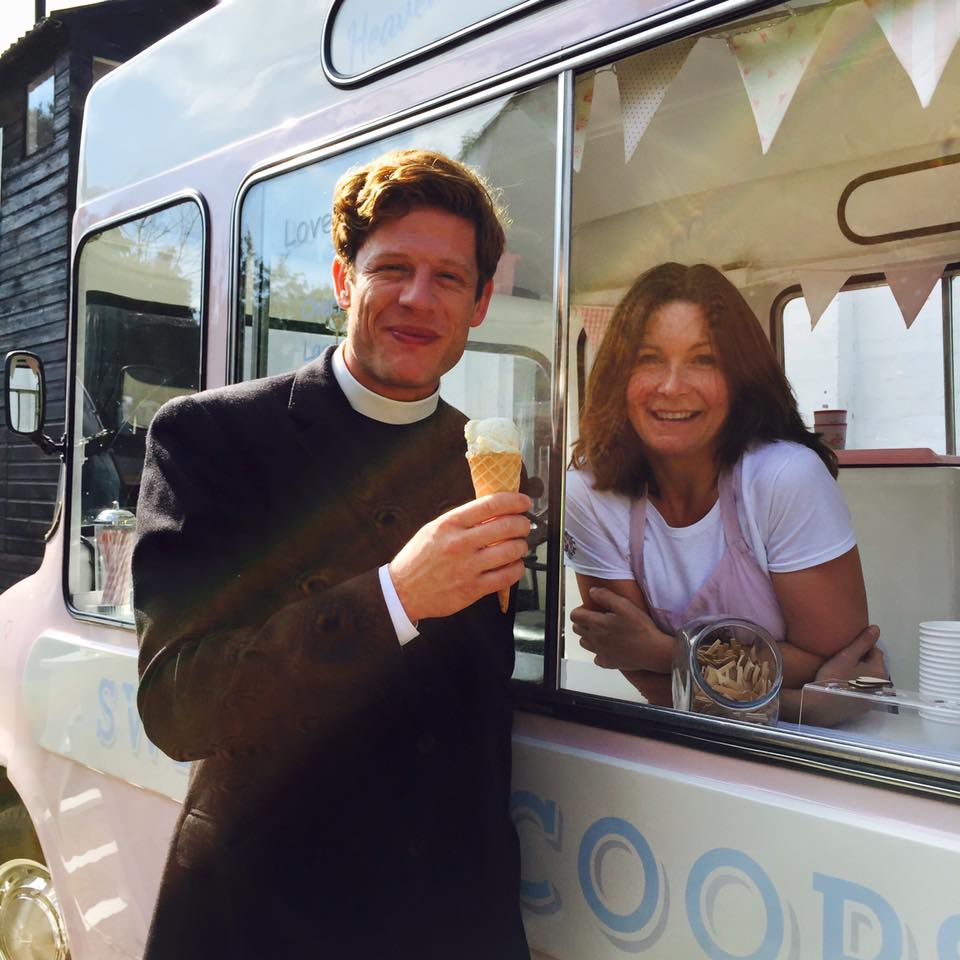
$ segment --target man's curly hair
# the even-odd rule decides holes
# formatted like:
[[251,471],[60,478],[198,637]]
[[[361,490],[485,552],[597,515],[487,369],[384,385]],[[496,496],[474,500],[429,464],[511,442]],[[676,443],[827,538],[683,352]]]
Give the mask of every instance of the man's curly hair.
[[358,252],[369,235],[383,220],[403,216],[413,209],[425,207],[443,209],[472,222],[475,227],[478,274],[477,299],[494,274],[505,245],[504,215],[487,184],[470,168],[438,152],[418,149],[402,149],[385,154],[366,164],[348,171],[338,181],[334,191],[331,235],[336,252],[340,259],[352,269]]

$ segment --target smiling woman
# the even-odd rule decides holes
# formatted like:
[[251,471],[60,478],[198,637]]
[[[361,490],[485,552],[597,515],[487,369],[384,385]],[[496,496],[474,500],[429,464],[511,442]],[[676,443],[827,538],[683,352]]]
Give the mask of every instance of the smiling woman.
[[617,306],[592,370],[567,487],[567,564],[575,571],[583,605],[570,613],[573,629],[598,666],[620,669],[651,703],[673,705],[667,679],[673,656],[673,635],[685,624],[704,616],[736,616],[760,625],[778,642],[784,663],[783,715],[790,720],[799,716],[799,688],[811,679],[839,676],[836,656],[846,650],[852,675],[885,671],[872,631],[867,631],[866,596],[850,518],[836,483],[836,455],[803,426],[789,386],[756,319],[738,291],[713,266],[664,264],[640,276]]
[[[656,461],[661,471],[682,471],[692,476],[699,464],[712,465],[717,441],[729,413],[729,393],[725,376],[718,370],[718,361],[703,310],[695,303],[679,300],[664,304],[652,313],[647,323],[626,390],[627,416],[651,461]],[[670,512],[677,525],[696,521],[704,513],[696,502],[688,504],[675,503]],[[714,472],[707,468],[705,477]]]

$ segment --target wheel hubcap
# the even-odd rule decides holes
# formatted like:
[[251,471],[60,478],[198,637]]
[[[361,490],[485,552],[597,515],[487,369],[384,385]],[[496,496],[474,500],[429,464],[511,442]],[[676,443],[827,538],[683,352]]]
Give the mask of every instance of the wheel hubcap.
[[66,960],[69,956],[62,919],[49,872],[45,866],[32,860],[19,859],[8,861],[0,867],[0,960]]

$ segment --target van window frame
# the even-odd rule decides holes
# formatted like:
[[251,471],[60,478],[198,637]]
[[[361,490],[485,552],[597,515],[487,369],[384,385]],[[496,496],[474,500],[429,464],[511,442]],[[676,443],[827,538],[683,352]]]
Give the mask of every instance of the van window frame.
[[135,631],[135,624],[114,617],[81,610],[73,604],[70,585],[71,537],[73,511],[80,508],[72,496],[74,467],[72,452],[77,425],[75,421],[79,384],[77,374],[77,339],[79,320],[79,286],[81,257],[88,242],[109,230],[163,211],[186,201],[194,202],[199,212],[201,227],[201,278],[199,324],[200,339],[199,374],[199,390],[205,389],[206,381],[209,293],[209,210],[205,199],[199,191],[191,189],[176,192],[161,199],[99,222],[89,227],[78,241],[72,264],[71,283],[71,305],[69,331],[69,347],[66,364],[65,423],[66,449],[63,456],[64,482],[62,519],[63,541],[61,572],[61,588],[66,608],[71,617],[79,621],[102,624],[131,632]]
[[[558,167],[556,181],[556,224],[554,278],[557,319],[554,366],[555,434],[551,457],[550,536],[543,680],[538,683],[513,681],[516,708],[603,729],[637,735],[744,759],[757,760],[857,782],[960,801],[960,757],[954,762],[901,749],[827,737],[806,729],[770,728],[597,696],[560,687],[563,575],[559,532],[563,508],[568,362],[576,362],[575,353],[568,358],[570,317],[569,289],[572,241],[574,85],[578,73],[715,26],[726,24],[778,6],[774,1],[760,5],[745,0],[728,0],[715,4],[684,3],[646,16],[557,54],[551,54],[490,79],[454,91],[306,147],[255,165],[241,183],[234,202],[229,285],[228,382],[239,380],[237,341],[242,320],[237,313],[240,255],[240,210],[247,191],[257,182],[410,129],[555,77],[559,85]],[[344,88],[372,79],[372,74],[350,83],[329,81]],[[775,350],[779,342],[770,313],[770,334]],[[392,68],[412,62],[408,58]]]
[[[232,214],[228,320],[227,384],[243,381],[241,352],[244,318],[238,309],[240,268],[242,253],[242,208],[247,195],[258,184],[308,166],[318,164],[355,149],[468,110],[478,105],[555,81],[557,86],[556,194],[554,198],[553,301],[555,305],[554,323],[561,336],[555,335],[554,344],[551,417],[555,430],[563,431],[566,375],[564,371],[569,305],[569,264],[572,206],[572,167],[565,158],[572,155],[574,94],[572,70],[540,73],[524,82],[513,80],[458,100],[452,99],[428,111],[402,113],[397,120],[370,127],[360,134],[256,165],[242,180],[235,197]],[[547,544],[543,672],[541,681],[512,681],[515,686],[557,691],[560,666],[557,654],[560,645],[562,558],[560,537],[548,537]],[[563,460],[556,455],[566,442],[555,434],[551,445],[549,489],[559,491],[561,499],[548,496],[547,529],[559,529],[562,506]],[[518,354],[540,362],[534,351],[518,348]]]

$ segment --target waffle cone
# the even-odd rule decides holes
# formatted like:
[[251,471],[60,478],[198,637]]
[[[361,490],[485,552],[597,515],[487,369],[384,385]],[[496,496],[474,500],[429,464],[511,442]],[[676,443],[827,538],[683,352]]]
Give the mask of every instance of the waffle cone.
[[[477,498],[495,492],[517,492],[519,488],[522,461],[520,453],[489,453],[491,454],[468,455],[467,458],[475,491]],[[506,613],[508,607],[510,587],[497,591],[501,612]]]

